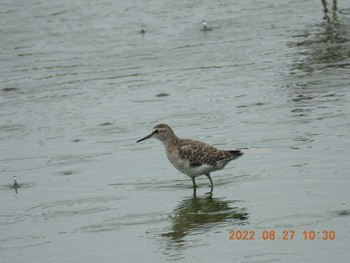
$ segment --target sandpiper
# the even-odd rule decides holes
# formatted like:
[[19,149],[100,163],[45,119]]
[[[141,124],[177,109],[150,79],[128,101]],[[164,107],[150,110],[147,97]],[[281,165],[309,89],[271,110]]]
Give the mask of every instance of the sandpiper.
[[165,124],[158,124],[153,128],[152,133],[137,141],[137,143],[150,138],[155,138],[163,142],[166,152],[167,157],[176,169],[187,175],[192,179],[193,186],[194,190],[197,186],[195,180],[196,177],[202,175],[206,175],[210,181],[212,192],[214,184],[211,178],[210,173],[214,171],[223,169],[229,162],[240,157],[243,153],[238,150],[221,150],[202,142],[194,140],[178,138],[170,127]]

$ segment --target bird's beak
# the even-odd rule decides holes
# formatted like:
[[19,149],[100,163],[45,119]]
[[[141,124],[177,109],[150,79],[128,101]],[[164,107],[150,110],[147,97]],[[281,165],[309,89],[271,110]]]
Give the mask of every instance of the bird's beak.
[[153,133],[152,133],[148,135],[143,138],[138,140],[137,143],[150,138],[152,137]]

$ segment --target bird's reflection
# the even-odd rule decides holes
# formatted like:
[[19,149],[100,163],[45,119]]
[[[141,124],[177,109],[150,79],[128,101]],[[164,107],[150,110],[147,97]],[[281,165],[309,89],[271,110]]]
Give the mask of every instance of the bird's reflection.
[[346,71],[350,64],[350,47],[348,43],[350,36],[350,27],[345,17],[337,12],[336,2],[332,13],[327,12],[328,19],[322,20],[316,24],[306,26],[302,31],[292,37],[294,40],[288,44],[295,51],[294,56],[294,61],[291,67],[290,75],[287,79],[287,86],[291,92],[291,100],[294,106],[291,111],[293,115],[298,121],[306,123],[310,121],[309,118],[313,118],[316,109],[320,108],[320,101],[319,97],[322,96],[322,102],[326,103],[329,101],[340,100],[342,95],[338,93],[340,90],[333,87],[345,85],[347,82]]
[[339,18],[337,12],[333,12],[331,18],[318,24],[307,26],[302,33],[294,36],[295,42],[290,43],[290,46],[297,47],[300,53],[292,68],[293,73],[300,70],[306,73],[313,74],[318,72],[323,69],[327,69],[335,67],[341,68],[348,66],[349,52],[349,48],[348,41],[350,32],[350,28],[347,23]]
[[[327,6],[327,1],[325,0],[321,0],[324,10],[324,19],[331,20],[331,18],[329,16],[329,10]],[[337,0],[333,0],[333,6],[332,11],[333,9],[333,15],[335,15],[337,11]]]
[[221,198],[215,198],[211,195],[206,194],[205,196],[199,197],[195,195],[191,198],[184,199],[174,210],[171,216],[171,224],[170,229],[162,233],[162,238],[166,238],[166,250],[173,249],[179,249],[182,247],[186,247],[186,235],[205,233],[210,229],[226,224],[231,227],[238,225],[246,224],[249,215],[244,207],[239,207],[238,205],[241,201],[227,201]]

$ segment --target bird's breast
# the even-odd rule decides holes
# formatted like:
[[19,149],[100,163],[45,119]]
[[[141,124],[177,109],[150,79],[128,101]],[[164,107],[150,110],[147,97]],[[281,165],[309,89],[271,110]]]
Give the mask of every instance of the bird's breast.
[[209,173],[217,168],[213,166],[208,164],[202,163],[192,163],[187,159],[181,158],[177,150],[171,149],[166,151],[166,153],[167,157],[171,163],[176,169],[185,174],[191,177],[195,177],[201,175]]

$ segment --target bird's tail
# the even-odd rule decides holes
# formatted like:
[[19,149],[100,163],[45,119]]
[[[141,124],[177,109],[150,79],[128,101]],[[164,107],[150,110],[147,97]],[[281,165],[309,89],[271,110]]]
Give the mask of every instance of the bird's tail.
[[235,159],[236,159],[243,155],[243,152],[239,150],[230,150],[232,151],[228,151],[232,154],[232,158]]

